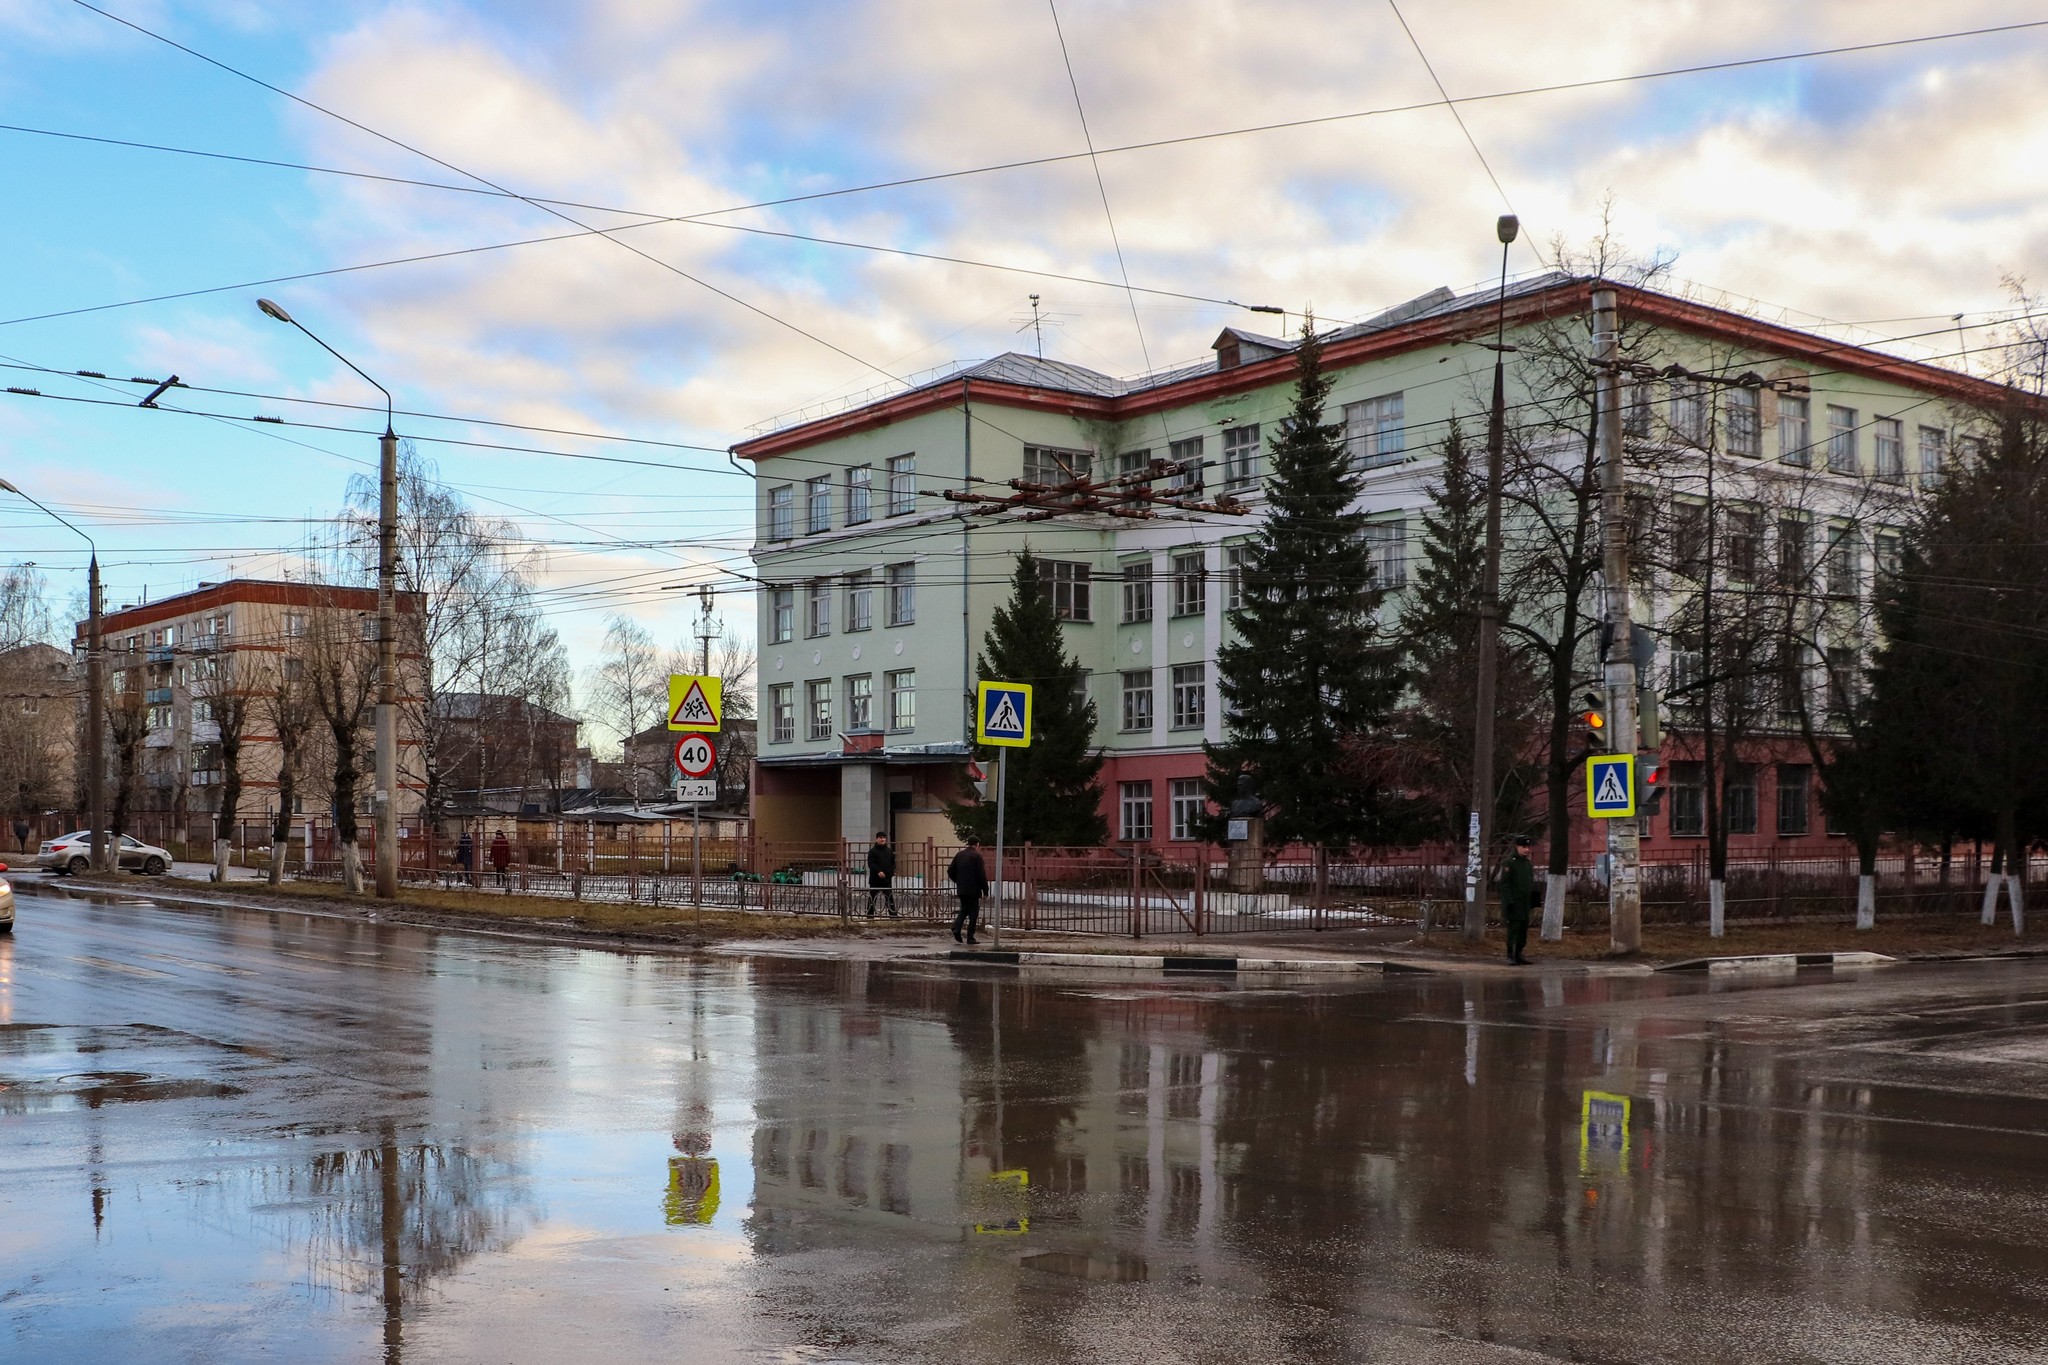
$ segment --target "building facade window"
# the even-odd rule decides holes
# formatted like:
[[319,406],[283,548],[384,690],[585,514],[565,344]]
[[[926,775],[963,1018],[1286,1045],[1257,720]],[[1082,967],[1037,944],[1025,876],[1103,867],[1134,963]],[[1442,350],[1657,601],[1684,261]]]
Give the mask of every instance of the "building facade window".
[[1170,460],[1181,468],[1169,478],[1169,489],[1176,492],[1193,492],[1204,488],[1204,437],[1196,436],[1170,442]]
[[914,670],[903,670],[887,673],[886,678],[888,695],[889,729],[893,731],[906,731],[914,729],[916,721],[916,675]]
[[1947,438],[1944,429],[1922,425],[1918,430],[1918,448],[1921,484],[1926,487],[1931,487],[1939,483],[1946,463]]
[[1627,376],[1622,381],[1621,401],[1624,435],[1646,437],[1652,432],[1654,410],[1654,391],[1651,382]]
[[1725,423],[1727,445],[1729,453],[1748,458],[1761,457],[1761,424],[1760,395],[1757,389],[1737,387],[1726,391]]
[[1204,554],[1199,550],[1193,550],[1172,555],[1173,606],[1172,615],[1176,617],[1199,616],[1206,612],[1206,584]]
[[806,585],[806,638],[816,638],[828,634],[830,630],[832,587],[830,580],[821,578],[813,580]]
[[1202,837],[1202,828],[1206,814],[1206,797],[1201,779],[1172,779],[1169,784],[1170,814],[1170,838],[1175,841],[1195,841]]
[[1827,594],[1834,598],[1853,601],[1860,596],[1860,544],[1856,529],[1852,524],[1838,523],[1830,527],[1827,554]]
[[1092,621],[1091,597],[1092,569],[1090,565],[1080,562],[1054,560],[1038,560],[1037,565],[1040,586],[1052,602],[1056,616],[1062,621],[1083,622]]
[[1779,520],[1777,529],[1778,543],[1779,572],[1785,591],[1799,592],[1810,588],[1809,524],[1801,517],[1784,517]]
[[1879,480],[1895,483],[1902,482],[1905,475],[1903,423],[1897,418],[1877,418],[1873,424],[1874,440],[1874,474]]
[[887,624],[893,628],[915,624],[916,600],[915,563],[889,565],[885,571],[887,599]]
[[1874,537],[1874,571],[1880,579],[1896,576],[1902,566],[1903,536],[1897,531],[1879,530]]
[[1343,436],[1349,461],[1354,469],[1367,469],[1399,463],[1405,455],[1404,395],[1397,392],[1343,405]]
[[1088,451],[1026,445],[1024,449],[1024,481],[1054,487],[1089,479],[1092,468],[1092,453]]
[[845,521],[848,526],[865,523],[871,519],[872,509],[873,465],[864,464],[847,468],[846,472]]
[[1778,430],[1781,461],[1786,464],[1805,467],[1811,463],[1810,399],[1784,394],[1779,400]]
[[1153,614],[1152,564],[1149,560],[1124,564],[1122,570],[1121,619],[1126,625],[1151,621]]
[[908,515],[916,510],[916,458],[914,454],[904,454],[888,459],[888,516]]
[[831,492],[832,480],[828,474],[808,479],[806,483],[806,533],[815,535],[831,531]]
[[794,488],[790,484],[771,488],[768,493],[767,539],[772,542],[792,540],[794,533]]
[[1728,770],[1724,791],[1727,827],[1730,834],[1755,834],[1758,827],[1758,794],[1756,769],[1749,765],[1735,765]]
[[770,644],[787,643],[794,638],[794,588],[778,587],[769,590],[769,607],[768,636]]
[[832,735],[831,704],[831,685],[829,679],[810,680],[805,683],[807,727],[807,738],[813,741],[830,739]]
[[1173,666],[1172,673],[1172,704],[1171,727],[1176,730],[1199,729],[1206,724],[1206,664]]
[[1808,833],[1810,824],[1809,799],[1811,770],[1809,765],[1795,764],[1779,764],[1777,770],[1777,833],[1781,836],[1799,836]]
[[1829,717],[1838,723],[1846,721],[1859,690],[1861,670],[1858,652],[1853,646],[1837,645],[1827,648],[1825,655]]
[[1734,583],[1745,584],[1754,581],[1761,519],[1759,513],[1751,509],[1733,508],[1727,511],[1721,538],[1722,554],[1729,580]]
[[873,674],[852,675],[846,679],[847,699],[847,724],[850,730],[863,731],[873,729]]
[[1670,765],[1669,797],[1670,801],[1669,834],[1673,837],[1700,837],[1706,833],[1704,765],[1698,762],[1675,762]]
[[774,684],[768,688],[770,731],[770,742],[785,743],[795,740],[795,726],[794,683]]
[[1126,671],[1121,674],[1121,729],[1126,732],[1150,732],[1154,727],[1153,673],[1150,669]]
[[1223,433],[1224,484],[1226,491],[1248,491],[1254,487],[1258,476],[1258,458],[1260,442],[1260,428],[1256,423],[1227,429]]
[[1400,588],[1406,585],[1406,539],[1405,520],[1397,518],[1368,524],[1364,529],[1375,573],[1375,586],[1382,588]]
[[308,614],[301,612],[285,612],[283,632],[287,638],[303,638],[308,632]]
[[1119,838],[1126,841],[1149,842],[1153,836],[1153,784],[1149,782],[1121,782],[1119,786]]
[[1151,451],[1146,449],[1119,451],[1116,461],[1116,473],[1120,477],[1142,474],[1148,469],[1151,459]]
[[1708,410],[1704,387],[1698,380],[1676,379],[1671,382],[1669,400],[1669,423],[1675,440],[1702,447],[1706,442],[1708,427]]
[[1245,606],[1245,576],[1246,548],[1241,545],[1231,545],[1224,548],[1225,584],[1225,611],[1240,611]]
[[1859,470],[1858,435],[1858,415],[1856,409],[1830,404],[1826,409],[1828,425],[1827,466],[1830,472],[1852,474]]
[[874,574],[870,569],[848,574],[846,582],[846,599],[845,630],[849,632],[867,631],[873,627]]

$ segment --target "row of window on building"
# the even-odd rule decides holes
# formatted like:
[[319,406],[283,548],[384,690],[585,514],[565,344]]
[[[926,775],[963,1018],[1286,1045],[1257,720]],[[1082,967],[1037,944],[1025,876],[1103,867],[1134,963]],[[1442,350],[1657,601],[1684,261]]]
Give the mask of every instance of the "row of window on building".
[[[916,724],[916,671],[907,669],[882,673],[882,710],[878,712],[875,673],[850,674],[838,682],[837,723],[849,731],[910,731]],[[1170,730],[1201,731],[1207,723],[1209,682],[1206,662],[1169,667],[1166,716]],[[1120,731],[1127,733],[1148,733],[1157,729],[1155,670],[1145,669],[1120,672]],[[834,683],[830,678],[803,681],[801,723],[804,738],[810,741],[830,740],[836,733]],[[768,687],[768,738],[770,743],[794,743],[799,733],[798,683],[780,683]]]
[[[835,598],[839,598],[841,632],[853,633],[876,627],[876,591],[883,593],[883,624],[894,628],[916,623],[916,564],[908,562],[834,577],[822,577],[768,589],[767,643],[787,643],[795,638],[800,589],[805,638],[817,638],[832,634]],[[1061,620],[1081,623],[1094,622],[1095,568],[1084,561],[1038,560],[1040,581]],[[1207,612],[1209,575],[1205,551],[1197,547],[1170,553],[1165,593],[1171,618],[1201,617]],[[1120,579],[1120,623],[1135,624],[1153,621],[1158,579],[1151,557],[1122,564]],[[1394,518],[1367,526],[1379,583],[1389,588],[1406,585],[1406,521]],[[1224,546],[1223,608],[1233,612],[1243,607],[1243,547]]]
[[[877,467],[871,463],[849,466],[838,474],[823,473],[798,482],[771,486],[767,492],[765,540],[780,542],[916,512],[919,493],[914,452],[887,459],[878,498]],[[1401,462],[1406,452],[1403,394],[1393,393],[1343,405],[1343,440],[1355,467],[1368,469]],[[1023,449],[1023,482],[1055,489],[1097,477],[1094,451],[1027,444]],[[1221,486],[1228,493],[1249,493],[1260,481],[1261,424],[1247,423],[1224,428],[1219,434]],[[1169,440],[1159,474],[1169,491],[1179,495],[1202,492],[1208,485],[1209,449],[1206,434]],[[1123,450],[1105,460],[1104,477],[1143,479],[1160,462],[1153,448]]]
[[[1707,833],[1705,766],[1699,762],[1674,762],[1668,767],[1668,834],[1673,837],[1701,837]],[[1784,763],[1775,765],[1775,833],[1781,836],[1802,836],[1810,833],[1812,814],[1812,767],[1806,764]],[[1741,765],[1730,769],[1723,796],[1730,835],[1753,835],[1759,832],[1762,771],[1754,765]]]
[[[1862,474],[1862,433],[1869,432],[1873,459],[1869,472],[1880,481],[1903,483],[1907,476],[1907,430],[1903,418],[1880,416],[1865,421],[1855,407],[1824,403],[1825,440],[1815,442],[1810,397],[1777,395],[1778,456],[1784,464],[1812,468],[1817,458],[1830,473]],[[1762,458],[1764,433],[1761,393],[1753,388],[1716,386],[1721,414],[1720,432],[1724,449],[1732,455]],[[1707,386],[1698,380],[1670,380],[1667,417],[1670,434],[1678,441],[1701,447],[1708,445],[1715,429]],[[1945,428],[1921,424],[1917,429],[1915,453],[1920,479],[1929,485],[1939,479],[1947,461],[1949,437]],[[1641,381],[1630,384],[1624,396],[1624,426],[1628,434],[1647,437],[1654,433],[1654,395],[1652,383]]]
[[[1763,510],[1738,504],[1716,509],[1710,545],[1707,503],[1679,498],[1670,505],[1670,563],[1681,576],[1703,580],[1711,563],[1718,563],[1730,583],[1752,583],[1758,579],[1759,556],[1767,523]],[[1827,596],[1852,599],[1862,596],[1866,528],[1847,520],[1819,521],[1803,512],[1788,512],[1776,518],[1777,571],[1781,585],[1789,589],[1813,583]],[[1867,534],[1867,545],[1879,577],[1896,572],[1901,562],[1904,540],[1898,530],[1883,526]],[[1647,494],[1631,496],[1634,524],[1654,532],[1656,510]]]
[[[1204,837],[1203,827],[1207,813],[1207,797],[1203,782],[1200,778],[1167,779],[1168,805],[1168,838],[1174,841],[1197,841]],[[1118,837],[1126,841],[1151,842],[1155,835],[1155,781],[1144,780],[1118,782]]]

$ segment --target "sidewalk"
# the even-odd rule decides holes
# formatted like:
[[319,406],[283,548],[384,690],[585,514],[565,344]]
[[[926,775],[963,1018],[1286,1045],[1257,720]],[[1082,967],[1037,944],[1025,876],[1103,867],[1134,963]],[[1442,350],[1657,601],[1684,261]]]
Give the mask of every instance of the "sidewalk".
[[586,901],[408,888],[397,904],[347,897],[333,884],[288,882],[274,889],[248,868],[228,885],[212,884],[209,864],[180,864],[174,877],[22,877],[18,885],[63,896],[121,894],[177,905],[242,905],[424,928],[629,951],[795,956],[817,959],[918,962],[1024,970],[1085,969],[1201,974],[1252,973],[1295,977],[1342,972],[1444,972],[1498,976],[1541,974],[1641,975],[1660,970],[1787,970],[1824,965],[1865,966],[1896,960],[1943,960],[2048,955],[2048,935],[2015,938],[2009,927],[1983,928],[1974,920],[1884,924],[1860,934],[1847,924],[1737,925],[1720,941],[1696,927],[1652,926],[1644,931],[1644,954],[1626,961],[1610,958],[1605,931],[1569,934],[1561,943],[1531,943],[1531,965],[1519,968],[1502,960],[1498,931],[1472,945],[1453,930],[1422,936],[1406,925],[1140,939],[1006,929],[999,949],[986,925],[977,950],[953,943],[943,921],[794,916],[670,905]]

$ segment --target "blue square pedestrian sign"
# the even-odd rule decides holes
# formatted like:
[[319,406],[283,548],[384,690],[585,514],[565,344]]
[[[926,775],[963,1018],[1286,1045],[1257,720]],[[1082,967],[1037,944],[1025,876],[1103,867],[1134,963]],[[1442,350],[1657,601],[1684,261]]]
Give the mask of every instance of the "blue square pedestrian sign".
[[1019,683],[985,681],[978,684],[976,738],[983,745],[1001,747],[1027,747],[1031,744],[1032,685]]
[[1593,755],[1587,759],[1585,782],[1589,816],[1595,818],[1633,817],[1637,811],[1634,753]]

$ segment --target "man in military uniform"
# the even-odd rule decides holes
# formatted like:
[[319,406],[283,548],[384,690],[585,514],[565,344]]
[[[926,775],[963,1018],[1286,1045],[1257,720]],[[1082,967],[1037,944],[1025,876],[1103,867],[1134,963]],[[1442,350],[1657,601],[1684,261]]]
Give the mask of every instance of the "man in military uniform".
[[1506,932],[1507,957],[1511,964],[1526,965],[1528,961],[1524,953],[1536,897],[1536,875],[1529,853],[1532,841],[1528,835],[1521,835],[1514,840],[1514,852],[1501,866],[1499,877],[1502,917]]

